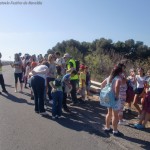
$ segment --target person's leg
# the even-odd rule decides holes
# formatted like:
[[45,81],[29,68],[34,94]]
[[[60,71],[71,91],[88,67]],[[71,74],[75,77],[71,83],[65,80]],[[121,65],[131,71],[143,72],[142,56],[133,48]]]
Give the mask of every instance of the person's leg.
[[141,114],[141,110],[138,104],[138,100],[139,96],[138,94],[135,94],[133,102],[134,107],[137,109],[139,116]]
[[108,110],[105,120],[106,125],[105,126],[106,129],[110,129],[110,125],[112,117],[112,108],[108,108],[107,110]]
[[65,87],[63,87],[63,102],[62,100],[63,109],[66,110],[68,109],[66,99],[67,101],[67,93],[65,93]]
[[147,113],[146,111],[145,117],[142,124],[143,124],[144,128],[145,126],[146,125],[149,120],[150,122],[150,113]]
[[118,114],[118,110],[114,110],[113,108],[112,113],[112,123],[113,131],[118,131],[117,127],[118,129],[118,119],[119,121]]
[[40,77],[36,77],[38,78],[38,84],[36,88],[38,93],[38,99],[39,97],[38,101],[39,107],[39,111],[40,113],[45,112],[44,103],[44,94],[45,86],[45,82],[44,78]]
[[70,82],[72,86],[71,95],[73,103],[77,103],[76,89],[76,80],[71,80]]
[[119,121],[121,121],[119,122],[123,121],[123,110],[125,102],[124,100],[120,100],[121,102],[120,108],[118,112]]
[[19,75],[19,79],[21,92],[22,92],[23,87],[22,74],[22,73],[17,74]]
[[63,96],[63,92],[61,91],[59,91],[57,95],[58,97],[58,102],[57,109],[57,113],[58,117],[62,115],[62,104]]
[[32,77],[31,82],[32,92],[33,90],[34,96],[35,108],[35,112],[39,112],[38,99],[38,94],[36,86],[37,88],[38,79],[37,81],[36,77]]
[[16,73],[14,73],[15,81],[15,92],[17,92],[17,88],[18,78],[18,74]]
[[2,74],[0,74],[0,82],[2,89],[3,92],[7,92],[6,88],[5,87],[4,79]]
[[53,92],[52,95],[53,100],[52,109],[52,117],[56,117],[57,111],[57,92]]
[[142,123],[145,118],[145,116],[146,112],[144,111],[143,110],[140,116],[140,118],[138,124],[142,124]]

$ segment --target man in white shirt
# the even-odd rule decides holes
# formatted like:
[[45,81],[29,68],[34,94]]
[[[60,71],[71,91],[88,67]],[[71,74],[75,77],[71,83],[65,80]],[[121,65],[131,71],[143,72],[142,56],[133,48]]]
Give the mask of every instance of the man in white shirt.
[[61,72],[63,76],[65,73],[66,63],[63,57],[61,57],[59,52],[57,52],[55,53],[56,59],[55,64],[61,67]]

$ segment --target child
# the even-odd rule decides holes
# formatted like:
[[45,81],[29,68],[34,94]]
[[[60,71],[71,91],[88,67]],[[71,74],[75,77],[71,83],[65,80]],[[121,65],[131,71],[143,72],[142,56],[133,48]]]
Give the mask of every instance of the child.
[[50,81],[50,84],[52,88],[52,96],[53,100],[52,109],[52,119],[59,118],[61,117],[62,113],[62,107],[63,95],[62,82],[61,67],[59,66],[57,66],[57,76],[55,80],[54,81]]
[[126,98],[126,92],[127,88],[126,79],[124,74],[123,72],[120,76],[121,78],[121,82],[120,86],[119,95],[120,107],[118,115],[119,117],[119,123],[117,124],[121,125],[125,125],[126,123],[123,119],[123,109],[125,104]]
[[26,69],[24,79],[24,84],[25,82],[24,88],[28,88],[27,87],[26,84],[27,86],[27,81],[29,76],[30,70],[31,72],[30,66],[30,62],[28,61],[26,65]]
[[[140,118],[140,119],[137,124],[134,124],[134,127],[138,129],[142,129],[146,127],[145,126],[150,119],[150,77],[148,77],[147,78],[147,82],[145,90],[146,94],[145,98],[143,102],[142,112]],[[150,75],[150,71],[149,69],[147,73],[148,75],[149,76]]]
[[130,72],[130,76],[127,77],[127,98],[126,96],[127,108],[126,107],[125,112],[131,114],[131,102],[133,101],[135,93],[134,94],[134,89],[136,86],[135,74],[134,69],[130,69],[129,72]]
[[75,76],[77,73],[77,72],[78,71],[75,70],[71,71],[71,73],[69,73],[63,76],[62,83],[63,81],[63,107],[64,111],[69,112],[69,111],[66,101],[67,97],[67,93],[71,93],[70,92],[72,89],[72,85],[70,83],[70,78]]
[[84,102],[85,100],[85,95],[86,83],[86,79],[85,66],[83,65],[81,65],[80,68],[79,83],[79,92],[81,96],[81,98]]

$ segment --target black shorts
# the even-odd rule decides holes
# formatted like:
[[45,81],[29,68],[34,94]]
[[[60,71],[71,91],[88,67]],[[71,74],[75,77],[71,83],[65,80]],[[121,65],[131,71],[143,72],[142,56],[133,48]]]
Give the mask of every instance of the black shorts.
[[22,73],[14,73],[15,81],[16,84],[18,82],[18,78],[19,78],[19,82],[22,83],[23,82],[22,79]]
[[134,91],[134,93],[139,95],[143,92],[144,88],[136,88]]

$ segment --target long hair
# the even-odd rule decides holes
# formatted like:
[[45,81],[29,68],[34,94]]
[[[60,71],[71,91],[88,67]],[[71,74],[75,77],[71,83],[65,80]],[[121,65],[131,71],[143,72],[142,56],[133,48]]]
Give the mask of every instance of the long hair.
[[51,63],[52,59],[54,56],[53,54],[49,54],[48,57],[48,62]]
[[21,59],[18,53],[16,53],[15,56],[15,58],[14,58],[16,62],[19,61],[21,61]]
[[127,68],[126,67],[123,63],[119,63],[116,65],[115,66],[112,70],[110,74],[109,83],[112,82],[113,79],[121,73],[123,72],[123,68]]

